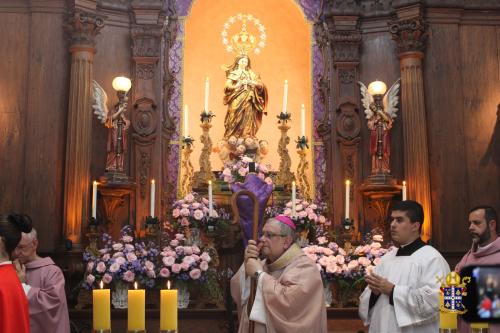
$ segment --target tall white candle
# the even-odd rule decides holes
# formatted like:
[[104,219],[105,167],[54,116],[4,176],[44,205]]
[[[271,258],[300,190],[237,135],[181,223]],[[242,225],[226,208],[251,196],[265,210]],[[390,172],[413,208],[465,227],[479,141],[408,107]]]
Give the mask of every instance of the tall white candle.
[[406,181],[403,181],[402,184],[402,199],[403,201],[407,200],[407,192]]
[[153,217],[155,216],[155,181],[153,178],[151,181],[150,198],[150,216]]
[[296,217],[296,184],[294,180],[292,183],[292,216],[293,218]]
[[204,111],[207,115],[209,111],[208,107],[209,91],[209,79],[210,78],[206,77],[205,83],[205,87],[204,104]]
[[284,85],[283,102],[283,107],[282,111],[283,113],[287,113],[287,104],[288,86],[288,82],[289,81],[285,80]]
[[304,137],[305,135],[305,107],[303,103],[301,106],[301,136]]
[[213,212],[213,199],[212,186],[212,182],[210,179],[208,182],[208,188],[209,212],[209,217],[211,217]]
[[346,180],[345,187],[345,219],[349,219],[350,198],[350,181],[348,180]]
[[189,106],[185,105],[184,112],[184,137],[188,137],[189,136],[188,127],[188,107]]
[[96,212],[97,198],[97,181],[93,181],[92,196],[92,216],[95,220],[96,216]]

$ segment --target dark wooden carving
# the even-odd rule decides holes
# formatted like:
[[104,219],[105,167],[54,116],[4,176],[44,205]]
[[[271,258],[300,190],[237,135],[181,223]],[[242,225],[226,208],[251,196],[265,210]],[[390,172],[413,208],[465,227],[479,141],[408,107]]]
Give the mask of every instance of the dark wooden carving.
[[416,51],[421,52],[425,52],[425,46],[428,35],[422,16],[405,20],[397,20],[389,22],[389,29],[393,38],[397,44],[397,51],[399,55],[405,52],[412,52]]
[[133,57],[159,57],[161,41],[163,33],[162,32],[162,27],[157,25],[139,26],[138,25],[133,28],[131,33],[132,41],[132,51]]
[[104,25],[105,16],[95,14],[79,10],[75,10],[74,12],[70,13],[65,28],[68,33],[70,40],[70,45],[82,45],[95,46],[95,37],[100,31]]

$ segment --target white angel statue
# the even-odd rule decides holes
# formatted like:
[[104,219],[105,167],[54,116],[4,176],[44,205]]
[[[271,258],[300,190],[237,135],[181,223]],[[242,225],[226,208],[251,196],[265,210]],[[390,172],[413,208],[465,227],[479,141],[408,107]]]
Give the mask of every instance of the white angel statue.
[[119,103],[110,111],[107,106],[108,97],[103,88],[94,80],[92,83],[93,92],[92,109],[99,119],[108,129],[107,151],[106,168],[106,172],[124,172],[124,157],[127,151],[127,133],[130,125],[130,121],[126,117],[124,113],[127,109],[127,96],[125,96],[122,103]]
[[370,140],[370,154],[372,158],[372,174],[390,174],[390,131],[394,120],[397,116],[397,107],[399,99],[398,95],[400,84],[400,79],[398,79],[385,94],[386,88],[385,83],[378,81],[372,82],[367,88],[362,82],[358,82],[361,89],[362,102],[365,114],[368,121],[368,127],[371,131]]

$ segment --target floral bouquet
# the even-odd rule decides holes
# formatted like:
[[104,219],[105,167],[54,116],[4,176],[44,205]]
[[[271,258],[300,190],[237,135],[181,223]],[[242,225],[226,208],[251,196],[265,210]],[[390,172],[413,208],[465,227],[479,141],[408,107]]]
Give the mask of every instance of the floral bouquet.
[[206,252],[202,251],[197,245],[188,246],[184,244],[186,240],[184,234],[176,234],[174,239],[170,241],[169,246],[164,247],[159,256],[160,261],[158,273],[160,278],[169,279],[174,279],[181,283],[190,281],[205,282],[206,278],[206,273],[209,268],[209,264],[211,260],[210,255]]
[[[307,200],[297,199],[295,203],[295,219],[292,215],[292,201],[287,202],[281,214],[288,216],[293,219],[296,225],[296,230],[302,239],[315,239],[321,236],[326,236],[331,222],[322,214],[325,208],[324,204],[309,203]],[[302,245],[307,245],[307,240]]]
[[121,231],[121,238],[117,241],[113,241],[111,236],[107,234],[103,234],[102,239],[103,247],[96,252],[88,248],[83,254],[83,259],[86,265],[86,275],[83,283],[83,287],[90,290],[96,286],[96,282],[101,281],[106,284],[117,283],[129,283],[138,282],[139,284],[148,288],[153,288],[155,284],[156,274],[156,261],[159,251],[155,244],[135,241],[133,234],[132,226],[125,226]]
[[317,241],[319,245],[312,245],[303,249],[305,254],[316,263],[325,285],[330,284],[335,291],[336,301],[338,306],[351,305],[357,305],[359,295],[365,286],[364,276],[372,271],[374,267],[379,264],[383,255],[387,253],[390,249],[381,248],[382,236],[378,235],[374,235],[372,239],[368,240],[366,244],[361,245],[349,252],[340,247],[335,242],[330,242],[324,237],[319,237]]
[[[246,176],[249,172],[249,163],[254,161],[253,159],[247,156],[242,156],[237,162],[233,163],[227,162],[224,164],[224,168],[221,174],[221,179],[228,183],[240,182],[244,182]],[[258,177],[265,181],[269,184],[273,184],[272,178],[269,176],[271,168],[271,164],[255,163],[255,172],[257,173]]]
[[365,244],[360,245],[355,248],[351,255],[352,261],[356,261],[359,263],[360,269],[363,273],[370,273],[374,266],[376,266],[381,262],[381,257],[391,250],[392,246],[388,248],[382,248],[383,239],[382,235],[376,234],[364,242]]
[[[179,230],[179,228],[193,228],[206,229],[209,218],[209,209],[208,207],[209,203],[207,199],[194,192],[188,194],[182,199],[175,201],[172,206],[172,222],[175,230]],[[211,218],[218,218],[218,214],[214,207]]]

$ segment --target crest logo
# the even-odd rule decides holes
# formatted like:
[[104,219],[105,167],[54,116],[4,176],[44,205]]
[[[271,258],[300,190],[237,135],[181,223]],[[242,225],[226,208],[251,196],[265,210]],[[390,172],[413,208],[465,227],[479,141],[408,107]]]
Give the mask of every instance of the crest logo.
[[463,296],[467,296],[467,291],[466,284],[470,282],[471,278],[469,277],[465,277],[461,278],[456,272],[450,272],[443,281],[442,277],[437,279],[441,283],[440,292],[440,310],[446,312],[450,313],[463,314],[468,311],[463,304]]

